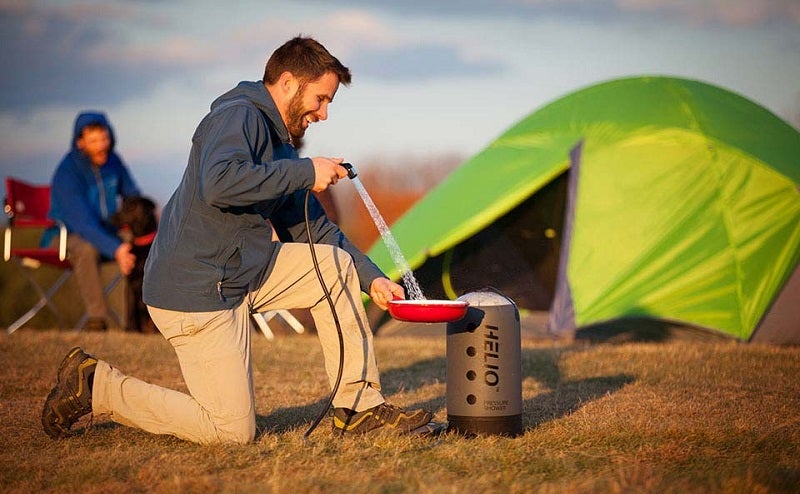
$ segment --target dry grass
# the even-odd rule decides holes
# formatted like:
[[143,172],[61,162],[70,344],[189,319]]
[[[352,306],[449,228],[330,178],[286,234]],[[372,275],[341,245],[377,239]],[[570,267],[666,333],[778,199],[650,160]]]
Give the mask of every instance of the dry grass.
[[[61,357],[75,343],[130,374],[169,387],[184,388],[172,349],[161,337],[119,333],[93,334],[25,330],[0,338],[3,378],[0,382],[0,424],[6,444],[0,453],[0,486],[4,492],[390,492],[786,492],[800,490],[800,348],[780,348],[722,343],[687,342],[586,346],[527,340],[523,345],[524,436],[513,439],[494,436],[470,438],[447,434],[433,440],[384,434],[352,438],[335,438],[325,420],[306,445],[301,437],[324,402],[327,392],[319,348],[313,336],[286,336],[274,342],[253,338],[259,435],[255,444],[247,446],[200,446],[119,426],[99,416],[84,436],[54,443],[42,433],[38,418]],[[436,338],[379,337],[376,342],[386,393],[393,403],[435,409],[437,419],[445,420],[445,340]]]

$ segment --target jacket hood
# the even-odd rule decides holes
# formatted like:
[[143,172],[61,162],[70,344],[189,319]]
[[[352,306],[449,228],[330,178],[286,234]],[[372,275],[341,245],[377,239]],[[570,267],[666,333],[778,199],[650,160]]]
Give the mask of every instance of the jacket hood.
[[80,136],[82,131],[87,125],[94,124],[100,124],[104,126],[108,129],[111,141],[111,146],[110,151],[113,151],[115,144],[115,135],[112,127],[108,119],[104,113],[100,112],[82,112],[76,117],[71,145],[72,150],[77,150],[77,141]]
[[289,142],[289,134],[275,103],[271,96],[264,85],[262,81],[242,81],[234,88],[218,97],[211,105],[212,111],[218,107],[239,100],[245,100],[251,102],[269,118],[273,124],[274,128],[282,142]]

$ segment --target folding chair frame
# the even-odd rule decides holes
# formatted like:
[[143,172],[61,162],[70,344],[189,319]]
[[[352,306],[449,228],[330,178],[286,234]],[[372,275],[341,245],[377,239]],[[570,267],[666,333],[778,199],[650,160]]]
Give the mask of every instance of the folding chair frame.
[[[6,181],[7,196],[4,209],[8,217],[8,224],[5,228],[3,255],[5,261],[13,260],[20,269],[29,284],[32,285],[39,299],[27,312],[8,326],[7,331],[9,335],[21,327],[46,307],[56,316],[59,326],[63,325],[60,311],[52,302],[52,298],[74,271],[67,258],[67,230],[65,224],[47,218],[46,213],[49,209],[49,186],[41,185],[32,185],[7,176]],[[58,249],[48,248],[16,248],[12,246],[14,228],[34,228],[45,229],[57,225],[59,229]],[[43,289],[32,274],[32,270],[38,269],[43,264],[49,264],[63,271],[50,288]],[[104,295],[109,295],[121,280],[121,275],[117,275],[104,289]],[[34,193],[37,198],[23,198],[34,200],[35,205],[20,198],[18,193],[23,189]],[[122,324],[119,316],[109,306],[109,316],[118,324]],[[88,315],[84,314],[78,324],[79,329],[87,321]]]
[[40,298],[29,310],[10,325],[7,329],[7,333],[11,334],[28,322],[31,319],[43,308],[47,306],[56,317],[60,327],[62,318],[60,313],[51,300],[54,295],[64,283],[68,280],[72,273],[70,268],[64,269],[56,281],[45,291],[42,288],[29,271],[29,269],[23,266],[24,260],[14,258],[29,283],[34,289]]
[[275,316],[279,316],[283,319],[293,328],[296,333],[300,334],[304,333],[304,326],[287,310],[282,309],[262,312],[253,312],[252,316],[267,340],[272,341],[275,337],[268,324]]

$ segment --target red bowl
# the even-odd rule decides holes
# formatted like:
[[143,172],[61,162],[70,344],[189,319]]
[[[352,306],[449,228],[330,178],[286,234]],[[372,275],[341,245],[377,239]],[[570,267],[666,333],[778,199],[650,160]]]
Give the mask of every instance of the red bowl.
[[388,311],[393,318],[401,321],[430,323],[443,322],[451,322],[459,320],[465,316],[469,304],[465,301],[455,300],[394,300],[389,302],[388,307]]

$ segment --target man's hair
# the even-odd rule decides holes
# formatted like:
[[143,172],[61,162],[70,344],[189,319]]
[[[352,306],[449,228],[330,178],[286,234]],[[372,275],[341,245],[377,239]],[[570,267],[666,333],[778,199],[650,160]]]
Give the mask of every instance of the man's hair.
[[314,39],[307,37],[298,36],[286,42],[273,53],[267,62],[264,73],[263,82],[267,84],[276,84],[281,74],[288,71],[304,83],[315,81],[328,72],[332,72],[337,76],[340,83],[346,86],[351,82],[350,70],[341,63],[337,58],[330,54],[326,48]]
[[98,122],[92,122],[85,125],[81,128],[79,137],[83,137],[83,136],[87,130],[104,130],[108,131],[110,129],[105,124]]

